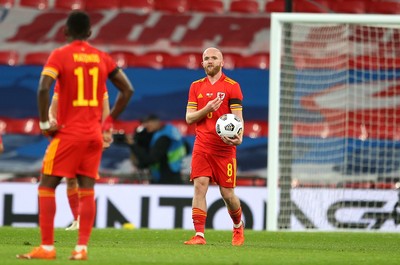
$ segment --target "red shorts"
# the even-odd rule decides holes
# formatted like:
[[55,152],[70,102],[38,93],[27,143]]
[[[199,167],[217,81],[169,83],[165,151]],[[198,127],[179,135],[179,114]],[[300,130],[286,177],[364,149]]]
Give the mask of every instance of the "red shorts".
[[74,178],[78,175],[89,177],[96,179],[98,176],[98,170],[100,165],[103,149],[102,147],[103,143],[102,139],[81,141],[66,139],[61,138],[53,138],[52,140],[47,148],[43,161],[42,170],[42,174],[70,178]]
[[223,157],[211,154],[208,154],[200,152],[193,152],[192,157],[191,168],[191,172],[190,179],[192,180],[198,177],[210,177],[211,181],[214,182],[220,186],[228,188],[232,188],[236,187],[236,157]]

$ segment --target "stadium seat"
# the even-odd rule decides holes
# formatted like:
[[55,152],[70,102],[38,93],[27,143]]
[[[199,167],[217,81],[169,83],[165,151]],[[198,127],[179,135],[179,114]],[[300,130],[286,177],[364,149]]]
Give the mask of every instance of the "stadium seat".
[[8,9],[14,6],[15,2],[14,0],[0,0],[0,7],[3,7]]
[[224,64],[223,68],[230,70],[235,69],[237,61],[238,61],[241,56],[240,54],[232,53],[225,53],[223,54]]
[[347,13],[362,14],[366,13],[366,2],[368,2],[369,1],[361,0],[343,0],[339,1],[335,1],[331,6],[332,10],[336,13]]
[[295,0],[293,8],[295,12],[310,13],[327,13],[331,11],[330,6],[330,2],[327,0],[315,0],[311,1],[305,0]]
[[367,13],[376,14],[399,14],[400,12],[400,2],[396,1],[387,1],[383,0],[381,1],[374,1],[370,2],[367,6]]
[[102,10],[118,9],[120,7],[120,3],[119,0],[86,0],[86,6],[85,8],[87,11]]
[[50,53],[48,52],[32,52],[25,55],[24,64],[29,65],[44,65],[46,62]]
[[154,9],[156,10],[169,12],[174,13],[183,13],[189,10],[189,4],[187,0],[167,0],[169,1],[163,0],[154,0]]
[[283,0],[275,0],[271,1],[267,1],[265,5],[265,12],[269,13],[278,12],[284,12],[285,10],[285,1]]
[[236,64],[236,68],[250,68],[263,69],[267,69],[269,66],[269,58],[270,58],[268,53],[258,53],[252,55],[246,56],[242,56],[242,57],[237,59]]
[[128,67],[129,63],[130,62],[135,60],[136,56],[132,52],[120,51],[112,51],[114,52],[110,52],[110,56],[114,59],[118,66],[124,68]]
[[191,0],[190,3],[190,9],[191,11],[200,12],[214,13],[218,13],[220,14],[224,12],[224,4],[222,0],[200,0],[202,1],[195,0]]
[[268,123],[264,121],[245,121],[245,125],[244,136],[252,138],[256,138],[268,136]]
[[20,3],[20,6],[35,8],[40,9],[40,10],[47,9],[49,7],[49,3],[48,0],[20,0],[19,5]]
[[19,55],[17,51],[13,50],[7,50],[3,51],[0,51],[0,64],[5,65],[13,66],[18,64],[19,62]]
[[160,69],[164,68],[164,63],[165,57],[167,57],[166,53],[158,52],[150,52],[145,54],[139,55],[135,55],[134,59],[128,61],[128,66],[131,67],[142,67],[147,68]]
[[260,11],[259,6],[259,2],[256,0],[233,0],[230,5],[230,9],[229,7],[230,12],[247,13],[259,13]]
[[201,68],[202,54],[200,53],[181,53],[183,54],[175,55],[170,55],[166,56],[164,65],[165,67],[174,68],[182,68],[193,69],[197,69]]
[[26,118],[28,119],[13,119],[4,117],[0,118],[0,124],[6,125],[5,126],[5,133],[8,134],[22,134],[37,135],[41,133],[38,122],[36,119]]
[[84,9],[86,0],[55,0],[54,7],[57,9],[71,10],[80,9]]
[[121,9],[128,8],[139,10],[143,12],[147,13],[153,10],[154,8],[154,0],[123,0],[121,1],[120,2],[120,7]]

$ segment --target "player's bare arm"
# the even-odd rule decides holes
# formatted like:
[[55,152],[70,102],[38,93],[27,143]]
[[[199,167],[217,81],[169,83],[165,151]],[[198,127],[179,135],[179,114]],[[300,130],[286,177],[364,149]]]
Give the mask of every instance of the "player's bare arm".
[[197,122],[202,119],[209,113],[218,110],[221,105],[223,101],[221,98],[217,97],[216,98],[208,102],[205,107],[199,110],[187,109],[186,116],[186,121],[188,124],[192,124]]
[[[112,143],[113,140],[111,131],[107,131],[103,132],[103,149],[106,149],[110,147]],[[103,120],[103,123],[110,113],[110,106],[108,98],[105,98],[103,101],[103,105],[102,122]]]
[[58,103],[58,99],[54,97],[53,98],[50,105],[48,114],[49,116],[49,120],[50,124],[57,125],[57,115]]
[[46,75],[42,75],[39,82],[38,95],[39,120],[40,121],[39,125],[43,135],[48,136],[49,136],[53,134],[58,130],[58,128],[57,124],[51,124],[49,121],[49,110],[48,110],[50,99],[50,95],[49,93],[52,85],[55,80],[51,77]]
[[110,116],[114,119],[116,119],[122,112],[125,108],[134,92],[134,89],[131,83],[123,71],[121,69],[115,73],[110,79],[111,81],[114,85],[119,91],[114,105],[109,115]]

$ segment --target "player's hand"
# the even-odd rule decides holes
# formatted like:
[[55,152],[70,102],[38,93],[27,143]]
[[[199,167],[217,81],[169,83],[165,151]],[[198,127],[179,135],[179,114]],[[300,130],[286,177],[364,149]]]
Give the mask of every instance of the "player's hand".
[[103,132],[103,149],[106,149],[110,147],[113,141],[112,132],[110,131],[105,131],[107,132]]
[[206,106],[208,110],[208,112],[212,112],[218,110],[221,105],[223,101],[220,97],[216,97],[216,98],[208,102]]
[[233,137],[221,136],[221,138],[223,141],[225,143],[232,146],[237,146],[241,144],[242,142],[242,137],[238,136],[240,135],[236,135]]
[[42,135],[47,136],[45,137],[50,137],[54,136],[54,134],[62,127],[58,125],[57,122],[50,122],[50,128],[49,128],[45,130],[41,130]]

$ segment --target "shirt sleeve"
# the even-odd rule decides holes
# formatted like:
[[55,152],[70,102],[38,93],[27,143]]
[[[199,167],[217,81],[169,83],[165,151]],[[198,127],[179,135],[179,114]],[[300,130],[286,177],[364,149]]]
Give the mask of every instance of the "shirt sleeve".
[[198,105],[197,100],[195,89],[195,88],[194,84],[192,84],[189,90],[188,101],[187,105],[187,109],[193,109],[197,110]]
[[58,62],[60,62],[59,58],[59,54],[58,50],[54,50],[50,55],[45,65],[41,74],[49,76],[56,80],[61,70],[62,65]]

